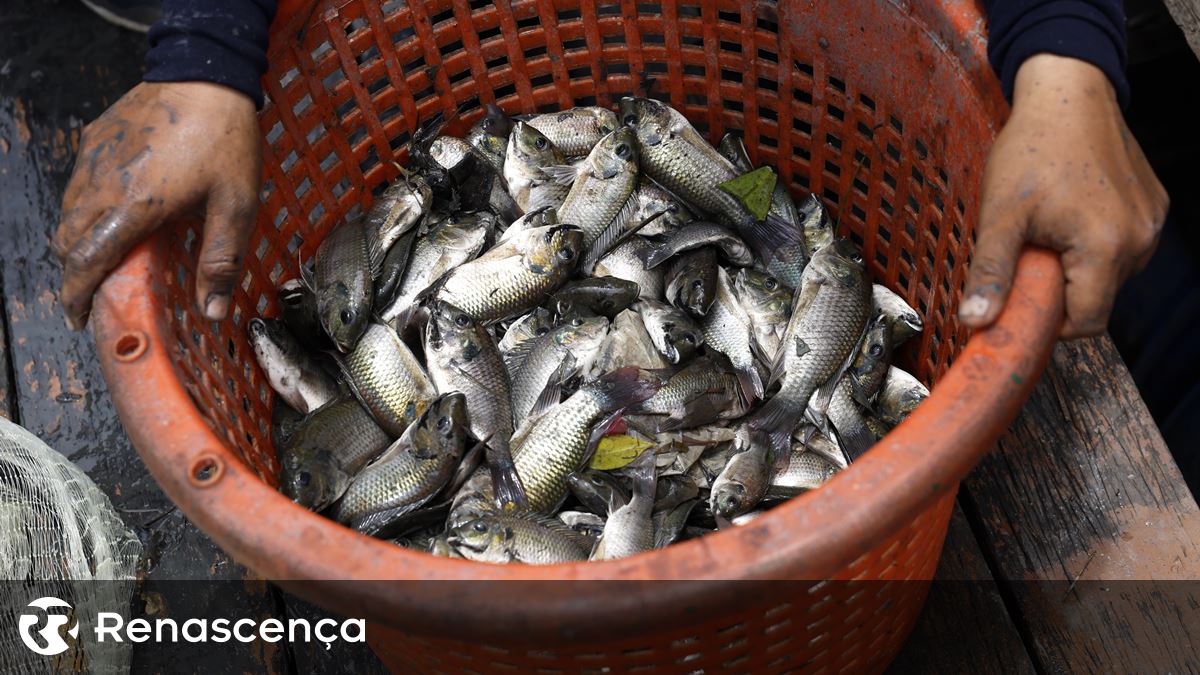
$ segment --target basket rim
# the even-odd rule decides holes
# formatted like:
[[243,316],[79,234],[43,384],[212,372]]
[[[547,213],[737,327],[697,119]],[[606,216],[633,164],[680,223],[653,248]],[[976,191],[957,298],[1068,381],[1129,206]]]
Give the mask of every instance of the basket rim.
[[[567,636],[573,641],[627,636],[708,616],[703,610],[747,601],[745,581],[796,579],[817,581],[846,574],[845,567],[950,492],[1005,430],[1031,392],[1053,349],[1063,317],[1063,279],[1058,254],[1031,248],[1021,255],[1009,300],[994,326],[974,334],[923,405],[858,461],[817,490],[794,499],[746,525],[621,560],[538,566],[502,566],[433,557],[364,536],[300,507],[266,484],[209,428],[184,387],[170,355],[170,331],[161,292],[168,232],[138,246],[98,290],[92,322],[99,360],[123,425],[153,477],[184,513],[240,563],[331,610],[426,635],[482,636],[521,644]],[[607,584],[545,584],[534,594],[523,584],[488,584],[464,593],[462,585],[396,581],[612,581],[690,579],[695,583],[656,584],[652,603],[646,594],[611,592]],[[217,463],[216,477],[198,481],[191,471],[196,462]],[[978,9],[958,7],[954,25],[975,27]],[[308,583],[371,579],[385,584]],[[129,351],[130,334],[144,341],[137,353]],[[961,47],[980,59],[981,43]]]

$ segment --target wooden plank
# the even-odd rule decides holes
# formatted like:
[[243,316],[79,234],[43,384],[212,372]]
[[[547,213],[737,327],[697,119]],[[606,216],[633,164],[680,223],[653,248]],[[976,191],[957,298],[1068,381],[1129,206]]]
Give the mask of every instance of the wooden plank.
[[[1194,655],[1200,652],[1200,598],[1195,585],[1170,582],[1200,578],[1200,512],[1110,339],[1103,337],[1058,345],[1045,376],[1001,443],[965,481],[965,500],[986,533],[982,545],[996,561],[998,581],[1007,588],[1032,639],[1033,657],[1044,672],[1184,672],[1194,666]],[[1070,593],[1070,583],[1078,577],[1082,581]]]
[[[0,45],[0,153],[0,193],[5,197],[0,213],[0,255],[10,354],[15,376],[12,384],[19,422],[86,471],[145,543],[148,581],[226,579],[237,583],[188,582],[177,597],[135,600],[136,610],[187,618],[187,607],[224,607],[236,618],[279,616],[277,600],[264,582],[256,581],[178,513],[145,470],[120,425],[96,360],[90,334],[67,331],[56,297],[61,272],[47,245],[58,220],[60,201],[77,149],[79,130],[140,78],[145,37],[106,24],[76,1],[9,0],[5,3],[4,38]],[[288,664],[284,650],[235,644],[209,651],[209,661],[189,663],[182,671],[215,673],[284,672]],[[135,653],[136,671],[177,672],[176,645],[145,643]]]
[[1162,0],[1175,21],[1182,31],[1193,51],[1200,57],[1200,0]]
[[956,505],[930,594],[917,624],[900,654],[888,670],[894,675],[910,673],[966,673],[1008,675],[1031,674],[1036,671],[1007,608],[962,510]]

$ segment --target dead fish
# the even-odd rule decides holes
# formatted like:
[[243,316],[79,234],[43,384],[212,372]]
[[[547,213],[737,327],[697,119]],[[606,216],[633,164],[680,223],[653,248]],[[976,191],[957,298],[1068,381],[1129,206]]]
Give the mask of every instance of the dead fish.
[[605,518],[593,513],[580,511],[561,511],[558,515],[559,520],[575,531],[594,540],[600,537],[603,532],[605,524]]
[[869,409],[873,407],[889,368],[892,355],[892,341],[893,329],[890,318],[885,314],[880,313],[874,316],[868,324],[860,349],[844,376],[848,378],[851,396],[859,404]]
[[641,404],[637,409],[637,413],[660,416],[655,429],[659,432],[698,427],[725,419],[732,419],[742,416],[749,407],[736,374],[718,366],[711,359],[700,357],[670,377],[654,396]]
[[929,389],[910,374],[899,368],[891,365],[884,380],[883,386],[876,403],[876,412],[879,418],[886,423],[894,426],[899,424],[910,415],[915,408],[929,396]]
[[638,159],[634,135],[628,128],[620,128],[604,137],[591,151],[584,160],[575,165],[552,167],[542,170],[559,183],[571,186],[557,212],[561,221],[578,227],[584,232],[584,244],[588,253],[584,263],[585,272],[591,269],[600,258],[637,230],[640,223],[632,223],[632,218],[638,207],[636,192],[638,177]]
[[512,120],[495,104],[486,104],[484,116],[472,126],[464,138],[477,154],[496,175],[503,176],[503,172],[509,137],[512,130]]
[[813,393],[845,365],[857,346],[871,310],[870,288],[860,254],[850,241],[842,240],[818,251],[805,269],[803,282],[795,297],[788,326],[772,369],[771,383],[780,382],[780,390],[750,419],[752,428],[771,432],[777,451],[784,451],[789,437],[803,414]]
[[314,511],[321,511],[342,496],[352,479],[364,466],[387,448],[392,439],[354,398],[343,398],[334,401],[307,416],[296,430],[290,442],[280,453],[280,490],[295,502]]
[[586,560],[591,544],[590,540],[554,518],[530,516],[491,515],[468,522],[451,530],[446,543],[465,558],[473,561],[503,564],[517,562],[527,564],[548,564]]
[[727,465],[713,482],[710,497],[710,508],[713,513],[728,519],[744,514],[754,508],[766,494],[773,462],[771,454],[771,441],[766,435],[747,429],[743,437],[734,443],[740,445],[739,450],[730,457]]
[[568,282],[551,296],[548,306],[560,316],[565,317],[577,314],[592,314],[613,318],[637,301],[640,290],[636,283],[614,277],[589,277]]
[[509,194],[520,208],[526,212],[545,206],[557,208],[561,206],[570,188],[551,178],[544,170],[551,167],[562,166],[565,161],[564,154],[539,131],[526,123],[518,121],[514,125],[508,144],[503,171]]
[[559,386],[569,378],[589,371],[608,329],[608,321],[602,317],[575,317],[541,337],[523,344],[509,353],[505,360],[512,382],[512,413],[515,427],[528,418],[537,416],[546,409],[559,403]]
[[638,232],[646,237],[662,235],[679,228],[696,219],[694,214],[678,199],[644,175],[640,175],[637,192],[638,210],[632,219],[639,223],[645,223]]
[[625,310],[616,316],[609,329],[594,360],[590,376],[586,379],[594,379],[606,373],[628,366],[636,366],[648,370],[659,370],[667,368],[669,363],[657,349],[645,327],[641,316],[633,310]]
[[621,506],[627,503],[630,498],[630,492],[614,474],[605,471],[591,470],[584,470],[569,475],[567,479],[569,490],[584,507],[594,514],[607,516],[610,505]]
[[354,394],[380,425],[394,436],[400,436],[437,396],[437,391],[421,364],[393,329],[383,324],[371,323],[356,348],[348,354],[338,356],[337,360]]
[[272,445],[278,454],[282,454],[283,449],[289,445],[291,439],[303,420],[305,416],[288,405],[282,399],[274,399],[272,407],[272,416],[271,433]]
[[419,228],[413,228],[400,237],[387,253],[384,259],[379,277],[375,282],[372,305],[375,308],[385,308],[392,300],[396,294],[403,276],[407,270],[414,243],[417,238]]
[[801,225],[807,247],[810,255],[814,255],[821,249],[833,243],[836,238],[834,225],[820,199],[815,195],[811,195],[799,208],[801,217]]
[[447,485],[464,453],[469,434],[466,399],[461,393],[453,392],[439,397],[426,410],[383,454],[354,478],[334,510],[333,516],[338,521],[360,531],[372,534],[393,520],[423,506]]
[[687,315],[679,309],[661,302],[644,299],[633,307],[641,315],[646,329],[659,352],[672,364],[679,364],[689,361],[696,353],[705,340],[704,334],[698,325]]
[[568,157],[585,156],[606,136],[619,127],[616,115],[613,111],[600,107],[578,107],[558,112],[537,115],[528,120],[528,124],[543,134]]
[[718,276],[716,298],[703,322],[704,339],[709,348],[725,355],[732,364],[737,374],[744,397],[748,402],[764,397],[764,386],[754,356],[753,332],[750,318],[734,293],[729,277],[724,268],[718,268]]
[[595,277],[609,276],[627,280],[638,284],[640,296],[643,300],[661,301],[664,291],[664,278],[662,270],[646,270],[641,255],[652,246],[645,238],[635,235],[616,247],[604,257],[600,258],[592,272]]
[[299,343],[282,322],[269,319],[253,318],[248,323],[249,336],[258,362],[273,389],[293,408],[303,414],[308,414],[325,405],[339,394],[334,380]]
[[662,242],[644,254],[643,260],[647,269],[652,269],[678,254],[704,247],[714,247],[721,252],[728,262],[739,267],[746,267],[754,263],[754,256],[740,237],[725,227],[712,223],[697,221],[665,235]]
[[428,211],[432,203],[432,191],[429,185],[421,176],[405,172],[379,195],[374,200],[364,219],[364,225],[368,237],[373,240],[373,249],[385,252],[389,251],[399,238],[418,224]]
[[395,297],[390,304],[380,310],[380,318],[385,322],[389,322],[411,310],[418,296],[448,272],[473,259],[479,254],[494,222],[494,215],[483,213],[439,214],[431,218],[427,230],[418,237],[411,256],[411,261],[401,280]]
[[923,329],[923,322],[921,316],[906,302],[897,294],[881,284],[873,284],[872,288],[874,305],[878,311],[887,317],[891,326],[891,342],[893,347],[898,347],[909,339],[921,333]]
[[808,450],[804,444],[796,443],[792,446],[790,459],[785,469],[773,471],[764,499],[787,499],[819,487],[835,475],[842,468],[822,455]]
[[315,271],[309,286],[315,292],[318,317],[323,329],[342,353],[352,350],[369,322],[370,305],[373,293],[373,279],[380,269],[384,256],[376,238],[367,237],[362,220],[355,220],[336,227],[320,244],[315,255]]
[[555,225],[559,224],[557,209],[547,206],[526,213],[512,222],[500,235],[498,243],[508,241],[515,235],[530,229]]
[[680,539],[687,524],[688,519],[696,507],[703,502],[699,499],[693,499],[682,503],[669,510],[657,511],[651,515],[654,529],[654,548],[662,548]]
[[654,451],[650,449],[645,451],[627,468],[633,480],[632,497],[626,504],[619,506],[610,505],[604,530],[590,556],[590,560],[613,560],[650,550],[654,544],[654,533],[651,515],[655,504],[656,490]]
[[688,312],[697,319],[705,316],[716,296],[717,275],[718,269],[716,250],[711,247],[705,247],[676,257],[666,272],[666,299],[673,305]]
[[657,479],[656,497],[653,510],[656,512],[672,510],[679,505],[696,498],[699,493],[699,488],[693,480],[683,475],[672,475],[670,476],[662,476]]
[[554,313],[544,307],[538,307],[515,320],[509,325],[498,345],[501,355],[505,356],[527,341],[547,334],[556,324]]
[[471,261],[454,268],[429,290],[434,297],[461,309],[477,320],[489,325],[519,315],[541,304],[551,293],[565,282],[578,263],[582,245],[582,233],[566,224],[528,230]]
[[739,269],[733,283],[734,294],[750,320],[755,345],[754,350],[761,362],[768,365],[773,362],[787,327],[792,301],[793,291],[768,274],[755,270]]

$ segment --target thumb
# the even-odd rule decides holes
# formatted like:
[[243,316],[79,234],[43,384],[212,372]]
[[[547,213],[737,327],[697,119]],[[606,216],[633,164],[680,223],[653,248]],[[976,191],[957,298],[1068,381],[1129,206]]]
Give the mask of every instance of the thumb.
[[208,319],[216,321],[224,319],[228,311],[232,294],[241,271],[249,236],[254,227],[257,200],[252,197],[240,197],[229,199],[210,198],[207,209],[202,242],[197,266],[196,295],[198,305]]
[[959,318],[967,327],[982,328],[994,322],[1002,309],[1010,290],[1018,256],[1027,234],[1028,217],[1026,211],[1022,209],[991,207],[985,206],[981,214],[978,237],[968,272],[964,295],[959,307]]

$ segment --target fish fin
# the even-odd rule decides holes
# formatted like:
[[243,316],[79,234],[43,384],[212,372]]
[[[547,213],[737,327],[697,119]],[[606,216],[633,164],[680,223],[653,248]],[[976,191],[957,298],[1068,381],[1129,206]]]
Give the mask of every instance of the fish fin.
[[393,539],[418,529],[444,522],[449,514],[450,501],[446,500],[436,504],[428,505],[428,500],[415,506],[398,507],[364,517],[362,527],[352,526],[356,530],[380,539]]
[[641,250],[635,254],[642,260],[644,268],[648,270],[656,267],[671,258],[675,254],[669,245],[664,244],[654,247]]
[[647,425],[645,416],[633,415],[626,414],[622,419],[629,429],[633,430],[649,438],[654,438],[662,428],[651,428]]
[[714,512],[713,516],[717,526],[717,531],[729,529],[736,527],[729,519],[725,518],[722,514]]
[[834,428],[837,433],[837,440],[849,463],[855,461],[874,445],[875,439],[860,416],[856,419],[852,418],[843,422],[844,430],[838,426],[838,422],[834,420]]
[[472,448],[465,453],[454,475],[443,491],[443,494],[452,495],[456,494],[466,482],[470,479],[484,454],[484,445],[481,443],[476,443]]
[[521,369],[527,360],[535,345],[540,341],[541,337],[533,337],[515,346],[506,353],[502,355],[503,361],[510,378],[515,378],[516,373]]
[[605,411],[614,411],[644,401],[654,395],[662,385],[656,381],[652,382],[641,378],[641,369],[636,366],[627,366],[605,374],[589,387],[598,397],[598,402]]
[[595,425],[590,433],[583,460],[580,464],[580,467],[587,467],[591,461],[601,440],[605,436],[616,421],[621,418],[622,412],[620,409],[609,413],[604,417]]
[[750,420],[749,424],[752,429],[766,432],[770,438],[772,447],[777,448],[786,447],[793,431],[800,424],[803,410],[799,410],[788,401],[777,395],[766,402]]
[[495,505],[503,512],[512,509],[527,509],[529,505],[528,496],[516,469],[508,443],[492,442],[485,445],[487,461],[492,480]]
[[542,167],[541,172],[550,180],[558,185],[569,186],[573,184],[582,173],[581,169],[573,165],[553,165]]
[[828,430],[828,411],[834,391],[840,379],[840,375],[836,374],[832,378],[821,385],[813,394],[806,405],[805,416],[816,428],[824,432]]
[[299,279],[301,284],[311,293],[315,293],[316,284],[313,275],[313,271],[306,266],[299,249],[297,251],[297,264],[299,272]]
[[562,387],[565,382],[572,377],[576,369],[576,360],[569,352],[549,378],[546,385],[535,401],[532,408],[527,414],[531,417],[539,417],[546,412],[560,403],[562,395]]
[[627,466],[625,473],[631,477],[633,482],[633,487],[631,500],[646,501],[653,502],[656,497],[657,484],[656,475],[656,450],[653,446],[643,451],[636,459]]
[[751,353],[757,361],[769,370],[774,366],[775,354],[768,354],[756,336],[752,334],[750,344]]
[[747,400],[752,401],[763,399],[765,393],[765,389],[760,375],[755,365],[752,363],[748,368],[735,370],[742,396]]
[[739,228],[739,232],[743,239],[757,254],[760,260],[769,261],[775,257],[775,252],[782,248],[804,244],[804,237],[803,232],[800,228],[772,214],[768,214],[761,223],[752,228]]
[[631,221],[636,215],[639,205],[639,200],[635,189],[630,195],[615,217],[599,235],[591,247],[583,262],[582,271],[590,275],[599,259],[618,246],[638,231],[653,218],[638,223],[632,228],[628,227]]

